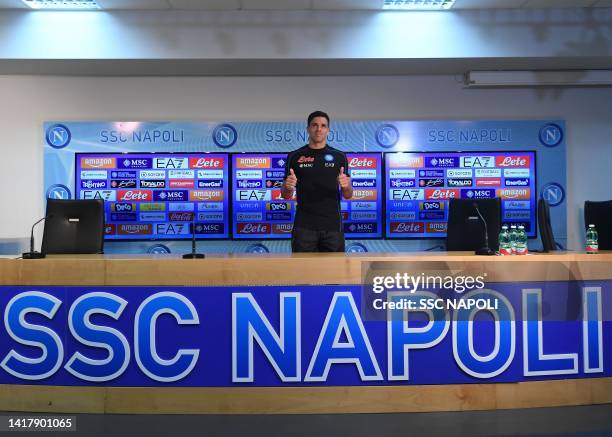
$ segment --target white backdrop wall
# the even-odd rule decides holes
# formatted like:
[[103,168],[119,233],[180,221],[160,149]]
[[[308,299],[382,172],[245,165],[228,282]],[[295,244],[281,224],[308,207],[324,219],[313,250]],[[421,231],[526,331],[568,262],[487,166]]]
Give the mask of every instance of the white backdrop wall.
[[552,89],[464,89],[459,78],[452,76],[354,77],[78,77],[0,76],[0,131],[2,135],[0,162],[0,184],[2,195],[0,219],[0,238],[22,238],[28,236],[31,223],[43,215],[43,138],[42,125],[43,121],[178,120],[302,120],[313,109],[325,109],[335,119],[405,120],[464,119],[545,119],[558,118],[566,120],[567,165],[568,241],[569,249],[581,249],[583,242],[582,203],[586,200],[612,200],[612,88]]

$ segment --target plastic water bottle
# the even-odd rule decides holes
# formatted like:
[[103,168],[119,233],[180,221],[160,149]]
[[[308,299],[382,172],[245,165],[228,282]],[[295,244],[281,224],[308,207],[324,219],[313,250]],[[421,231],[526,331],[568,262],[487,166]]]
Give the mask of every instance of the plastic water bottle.
[[518,233],[516,225],[511,225],[509,235],[511,250],[512,254],[515,255],[516,253],[516,244]]
[[510,241],[510,236],[508,230],[508,226],[503,224],[501,231],[499,235],[499,251],[500,255],[512,255],[512,249]]
[[518,230],[517,237],[515,246],[516,250],[516,255],[527,255],[528,251],[528,239],[523,225],[519,225]]
[[586,235],[586,252],[591,254],[598,252],[598,233],[596,229],[594,224],[589,224]]

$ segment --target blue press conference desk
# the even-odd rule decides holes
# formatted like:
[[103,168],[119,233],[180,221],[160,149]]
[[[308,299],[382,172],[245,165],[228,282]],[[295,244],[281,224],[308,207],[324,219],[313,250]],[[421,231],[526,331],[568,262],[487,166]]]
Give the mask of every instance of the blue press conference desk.
[[[170,256],[55,256],[40,260],[0,259],[0,303],[5,325],[0,334],[0,410],[109,413],[321,413],[473,410],[612,403],[611,309],[612,254],[560,253],[519,257],[477,257],[467,253],[434,253],[253,255],[211,256],[203,260],[184,260]],[[409,308],[409,323],[400,319],[378,320],[370,305],[382,296],[384,301],[453,302],[454,308]],[[410,278],[443,277],[455,288],[442,290],[420,285],[414,294],[397,282],[386,290],[400,293],[375,293],[366,284],[397,276]],[[466,278],[483,279],[483,286],[466,287]],[[495,302],[493,307],[475,307],[477,302]],[[388,313],[404,315],[402,307]]]

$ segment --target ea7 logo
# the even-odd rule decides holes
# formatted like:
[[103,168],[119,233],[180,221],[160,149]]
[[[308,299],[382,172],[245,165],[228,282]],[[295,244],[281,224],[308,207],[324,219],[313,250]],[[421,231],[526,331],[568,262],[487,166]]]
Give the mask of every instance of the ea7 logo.
[[424,190],[418,189],[392,189],[388,191],[390,196],[389,196],[391,200],[424,200]]
[[184,169],[188,168],[188,158],[154,158],[154,168],[161,169]]
[[495,158],[492,156],[462,156],[460,162],[460,166],[467,168],[480,168],[495,167]]

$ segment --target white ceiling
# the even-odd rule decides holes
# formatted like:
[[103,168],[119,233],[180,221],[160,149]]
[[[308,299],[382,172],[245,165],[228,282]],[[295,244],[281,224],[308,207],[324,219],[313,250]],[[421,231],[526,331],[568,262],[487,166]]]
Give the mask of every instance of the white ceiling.
[[[105,9],[144,10],[282,10],[381,10],[383,0],[97,0],[98,4]],[[452,10],[465,9],[483,9],[506,8],[516,9],[551,8],[612,7],[612,0],[457,0]],[[29,9],[19,0],[0,0],[0,9]]]

